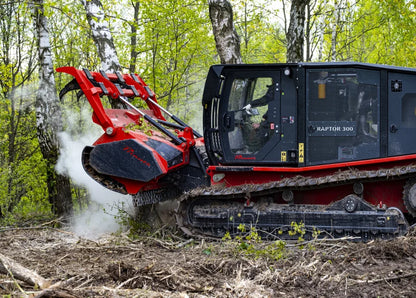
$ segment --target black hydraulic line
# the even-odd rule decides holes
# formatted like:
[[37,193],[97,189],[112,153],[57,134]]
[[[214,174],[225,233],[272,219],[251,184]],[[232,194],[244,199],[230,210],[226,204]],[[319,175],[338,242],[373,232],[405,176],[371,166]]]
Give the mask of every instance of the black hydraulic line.
[[128,106],[139,113],[146,121],[150,123],[160,131],[172,139],[175,144],[178,145],[183,143],[184,142],[175,135],[164,127],[151,117],[143,112],[128,101],[125,97],[119,95],[119,99]]
[[166,121],[158,119],[157,121],[159,122],[159,123],[172,128],[177,129],[183,130],[183,129],[188,126],[183,126],[178,124]]
[[143,113],[143,115],[144,119],[150,123],[163,133],[172,139],[177,146],[182,143],[184,142],[171,132],[165,128],[147,114]]

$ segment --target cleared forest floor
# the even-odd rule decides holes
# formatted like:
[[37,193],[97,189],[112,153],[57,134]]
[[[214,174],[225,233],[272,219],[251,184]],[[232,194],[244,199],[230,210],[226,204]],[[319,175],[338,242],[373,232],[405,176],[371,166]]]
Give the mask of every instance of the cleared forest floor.
[[367,243],[353,243],[345,241],[326,241],[312,242],[302,248],[297,245],[288,245],[281,250],[281,259],[275,260],[260,252],[257,258],[240,252],[238,243],[229,241],[200,241],[190,242],[185,239],[165,240],[148,237],[132,240],[125,235],[109,235],[93,241],[79,237],[68,231],[48,228],[49,229],[17,229],[0,231],[0,253],[14,260],[27,268],[35,271],[43,277],[51,281],[54,286],[48,290],[35,289],[9,275],[0,275],[0,294],[9,297],[129,297],[305,297],[313,296],[328,297],[416,297],[416,234],[387,241],[374,241]]

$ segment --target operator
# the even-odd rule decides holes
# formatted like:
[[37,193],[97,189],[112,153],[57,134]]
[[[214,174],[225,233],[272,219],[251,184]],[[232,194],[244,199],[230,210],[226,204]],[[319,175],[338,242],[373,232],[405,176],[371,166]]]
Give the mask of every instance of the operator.
[[[267,86],[268,88],[267,92],[261,97],[253,101],[249,104],[243,107],[244,110],[249,114],[250,114],[250,109],[254,107],[257,107],[266,105],[271,101],[273,100],[274,96],[273,88],[274,84]],[[267,113],[262,117],[265,118],[267,121]]]
[[[262,148],[271,136],[270,132],[270,128],[268,122],[267,110],[263,115],[260,123],[251,123],[250,127],[248,131],[247,141],[247,145],[250,147],[251,151],[255,152]],[[274,85],[267,85],[268,88],[266,93],[261,97],[253,101],[249,104],[243,107],[243,109],[248,115],[252,115],[251,108],[256,107],[265,106],[274,99]]]

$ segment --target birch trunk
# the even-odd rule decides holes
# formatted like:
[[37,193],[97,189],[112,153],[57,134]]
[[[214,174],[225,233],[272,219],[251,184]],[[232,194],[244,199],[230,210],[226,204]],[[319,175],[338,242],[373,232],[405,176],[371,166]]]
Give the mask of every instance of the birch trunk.
[[216,44],[216,48],[222,64],[237,64],[242,63],[240,48],[240,39],[235,29],[233,22],[233,13],[231,3],[227,0],[209,0],[209,13],[213,29],[213,32]]
[[103,6],[100,0],[81,0],[86,12],[87,19],[90,26],[93,40],[96,45],[99,57],[101,61],[101,68],[106,72],[113,72],[118,71],[121,69],[116,50],[113,40],[111,32],[110,32],[108,23],[105,19],[105,15],[104,13]]
[[298,62],[304,60],[304,46],[305,32],[304,28],[305,24],[305,9],[309,2],[304,0],[292,0],[290,12],[290,21],[287,33],[286,32],[287,48],[287,62]]
[[[92,37],[96,46],[101,63],[101,69],[105,72],[111,72],[120,71],[121,69],[117,53],[109,27],[108,23],[105,19],[105,16],[102,4],[100,0],[81,0],[86,12],[87,19],[91,29]],[[124,108],[124,105],[119,100],[109,97],[109,102],[113,108]]]
[[58,158],[59,146],[57,134],[62,130],[62,115],[59,101],[56,90],[53,65],[47,20],[44,14],[43,0],[34,0],[34,21],[38,44],[39,62],[40,66],[39,71],[39,87],[37,92],[35,105],[37,126],[37,134],[41,151],[47,162],[47,182],[49,194],[49,200],[56,215],[66,218],[72,214],[72,198],[69,179],[55,172],[54,167]]

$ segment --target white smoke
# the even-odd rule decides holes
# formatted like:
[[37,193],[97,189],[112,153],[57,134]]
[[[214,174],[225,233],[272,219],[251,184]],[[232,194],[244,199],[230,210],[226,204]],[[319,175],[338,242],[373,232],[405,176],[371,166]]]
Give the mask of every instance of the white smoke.
[[[79,236],[91,239],[96,239],[105,234],[119,231],[121,228],[117,219],[121,208],[125,208],[127,213],[132,208],[131,197],[111,191],[102,186],[87,175],[82,166],[81,159],[82,151],[85,146],[90,145],[102,134],[101,128],[92,122],[90,111],[85,109],[80,113],[66,113],[66,121],[68,129],[59,135],[61,146],[60,155],[55,169],[60,173],[69,176],[74,184],[86,189],[90,198],[90,204],[86,210],[82,210],[81,214],[74,215],[72,227],[73,232]],[[83,121],[88,128],[87,133],[77,134],[75,131]]]
[[27,108],[32,108],[35,101],[36,94],[38,87],[37,85],[33,84],[28,84],[30,85],[25,85],[21,87],[16,89],[14,97],[19,99],[20,103],[19,109],[22,110],[29,109]]

